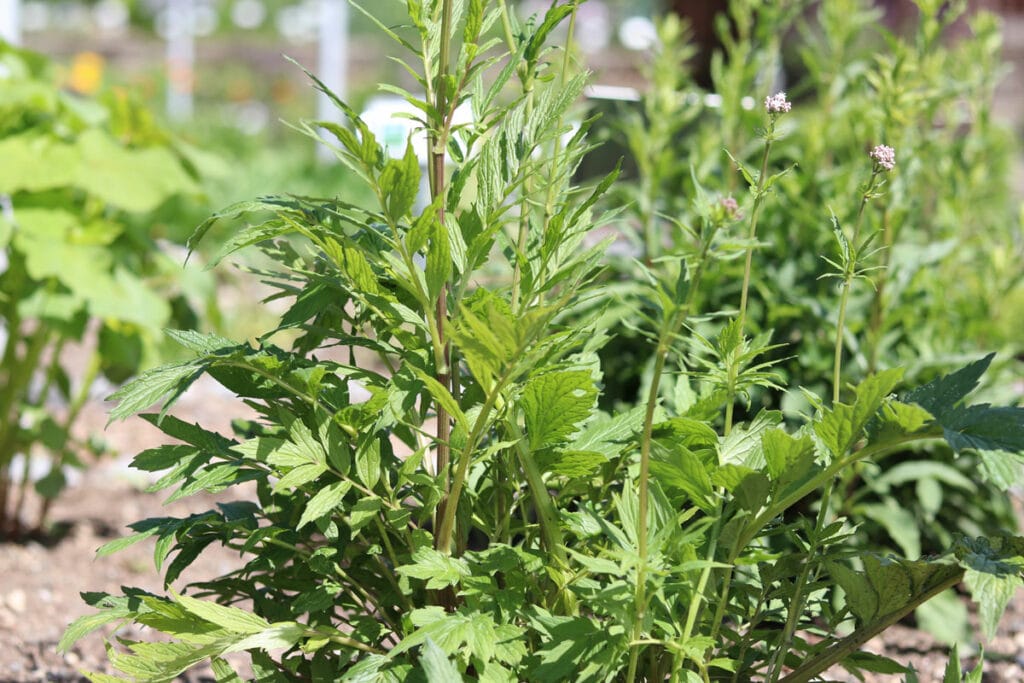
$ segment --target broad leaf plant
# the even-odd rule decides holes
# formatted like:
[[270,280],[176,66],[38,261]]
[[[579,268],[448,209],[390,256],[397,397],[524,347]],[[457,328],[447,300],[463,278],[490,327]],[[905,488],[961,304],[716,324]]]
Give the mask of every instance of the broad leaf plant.
[[[897,663],[861,651],[861,645],[930,599],[960,585],[970,591],[989,635],[1021,580],[1024,540],[994,529],[981,536],[958,535],[938,554],[910,557],[863,551],[849,542],[854,528],[829,502],[846,472],[915,445],[945,442],[956,452],[976,454],[994,469],[1018,467],[1024,444],[1024,409],[971,401],[991,354],[918,386],[903,386],[903,369],[885,368],[851,384],[843,380],[850,349],[843,316],[849,292],[864,285],[877,235],[875,216],[907,150],[886,148],[884,139],[865,139],[859,188],[834,199],[854,209],[822,224],[839,246],[830,266],[840,286],[826,399],[806,391],[808,410],[795,424],[777,411],[744,409],[753,392],[785,386],[769,355],[781,344],[751,325],[759,218],[786,177],[803,172],[771,156],[799,107],[780,93],[760,93],[761,140],[752,165],[738,149],[728,149],[737,186],[750,188],[748,205],[709,190],[696,167],[681,241],[635,263],[645,306],[636,310],[635,328],[654,348],[641,399],[608,412],[597,408],[604,381],[599,352],[612,338],[606,289],[600,285],[606,251],[624,222],[600,201],[616,182],[616,172],[587,185],[573,174],[592,146],[577,107],[586,82],[571,53],[578,2],[553,3],[546,13],[521,22],[504,0],[408,0],[408,26],[378,26],[404,53],[397,61],[417,82],[413,92],[386,85],[414,107],[428,144],[423,168],[411,143],[398,156],[386,151],[357,113],[312,76],[315,86],[332,97],[347,123],[302,123],[378,200],[369,210],[337,198],[267,197],[228,208],[197,228],[192,247],[217,220],[245,215],[250,221],[220,252],[257,247],[276,265],[260,273],[290,305],[275,329],[247,342],[185,330],[169,332],[193,357],[143,374],[116,394],[115,420],[159,405],[143,417],[176,441],[138,454],[135,467],[163,474],[151,489],[171,490],[170,499],[246,485],[254,494],[187,517],[148,518],[100,550],[101,556],[150,538],[167,592],[84,593],[97,611],[71,624],[61,648],[104,625],[133,622],[169,637],[155,642],[120,639],[108,646],[112,666],[134,680],[167,681],[206,661],[219,680],[457,681],[819,681],[831,667],[910,673]],[[179,419],[170,408],[202,374],[221,383],[258,415],[227,436]],[[173,590],[202,551],[215,543],[239,551],[239,569]],[[704,310],[706,278],[733,263],[735,301],[720,310]],[[562,23],[569,33],[563,44],[552,40]],[[473,111],[470,123],[455,116],[461,106]],[[430,198],[417,199],[424,172]]]

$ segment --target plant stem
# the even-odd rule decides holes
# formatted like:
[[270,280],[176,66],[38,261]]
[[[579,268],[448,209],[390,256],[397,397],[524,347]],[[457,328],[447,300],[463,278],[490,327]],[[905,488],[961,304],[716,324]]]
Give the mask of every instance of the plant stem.
[[850,254],[844,263],[843,282],[838,315],[834,354],[833,375],[833,404],[838,403],[840,397],[841,381],[841,368],[846,314],[849,296],[853,280],[856,275],[860,248],[858,244],[865,208],[874,188],[878,173],[877,168],[873,173],[866,189],[862,196],[855,224],[853,238],[849,245]]
[[756,230],[761,207],[763,203],[765,194],[764,190],[766,179],[769,156],[773,140],[774,128],[774,119],[772,119],[765,144],[760,173],[758,178],[753,207],[752,206],[748,235],[748,239],[751,243],[746,248],[744,274],[741,293],[740,314],[739,312],[741,334],[744,327],[752,265],[752,256],[754,247],[752,243],[756,237]]
[[868,356],[868,374],[874,374],[877,369],[880,346],[880,337],[882,333],[885,316],[885,291],[888,277],[887,276],[891,258],[891,251],[894,241],[893,230],[889,223],[889,211],[883,213],[882,228],[883,251],[882,256],[883,261],[871,306],[868,340],[870,344]]
[[[637,571],[637,582],[635,592],[635,610],[632,637],[634,643],[640,640],[646,615],[646,577],[648,550],[649,482],[650,453],[653,431],[653,420],[658,401],[660,382],[667,359],[671,341],[685,321],[693,305],[702,277],[708,252],[716,229],[712,229],[705,239],[689,286],[685,303],[678,307],[660,333],[651,382],[647,399],[641,441],[638,505],[638,551],[640,562]],[[641,645],[635,645],[631,649],[627,681],[635,680]]]
[[[437,73],[434,77],[435,110],[444,120],[434,122],[429,135],[430,155],[430,184],[432,201],[438,202],[438,230],[445,230],[445,172],[448,110],[450,102],[447,90],[447,81],[450,69],[450,53],[452,24],[452,0],[442,0],[439,59]],[[435,306],[436,343],[440,348],[434,348],[437,381],[447,390],[451,390],[450,360],[451,349],[445,334],[445,323],[448,318],[447,301],[449,284],[445,283],[441,288]],[[436,424],[436,448],[435,471],[438,476],[447,472],[450,460],[450,417],[445,409],[439,402],[435,402]],[[442,483],[444,493],[435,513],[434,529],[439,529],[449,503],[450,478],[446,473]]]
[[955,586],[962,580],[964,572],[961,570],[920,595],[914,597],[909,603],[869,624],[857,629],[854,633],[840,641],[821,654],[807,661],[780,681],[780,683],[805,683],[859,649],[863,644],[879,633],[896,623],[920,605],[946,590]]

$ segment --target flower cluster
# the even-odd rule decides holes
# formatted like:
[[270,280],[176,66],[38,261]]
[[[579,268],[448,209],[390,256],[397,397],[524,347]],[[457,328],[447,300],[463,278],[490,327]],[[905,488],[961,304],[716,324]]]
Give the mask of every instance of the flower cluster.
[[737,200],[731,196],[727,196],[720,200],[720,206],[724,213],[726,218],[732,220],[738,220],[742,217]]
[[789,112],[791,109],[791,103],[787,101],[785,92],[780,92],[773,95],[767,96],[765,100],[765,108],[769,114],[776,114]]
[[873,148],[869,154],[870,158],[881,168],[887,171],[891,171],[895,166],[896,161],[894,148],[884,145],[878,145]]

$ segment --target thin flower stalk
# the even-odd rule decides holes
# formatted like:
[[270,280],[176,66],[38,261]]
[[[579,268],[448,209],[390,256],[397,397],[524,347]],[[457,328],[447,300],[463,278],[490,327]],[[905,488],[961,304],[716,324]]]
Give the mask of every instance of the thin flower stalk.
[[641,441],[638,504],[638,553],[640,558],[635,595],[636,612],[634,616],[631,648],[627,681],[635,680],[640,652],[642,648],[641,637],[646,616],[647,598],[646,588],[648,548],[649,488],[651,446],[653,435],[654,414],[658,403],[660,383],[671,347],[671,343],[691,313],[707,263],[712,242],[725,220],[739,217],[738,206],[734,199],[730,197],[722,200],[720,216],[701,239],[701,248],[690,281],[685,302],[675,310],[660,331],[651,383],[647,396]]

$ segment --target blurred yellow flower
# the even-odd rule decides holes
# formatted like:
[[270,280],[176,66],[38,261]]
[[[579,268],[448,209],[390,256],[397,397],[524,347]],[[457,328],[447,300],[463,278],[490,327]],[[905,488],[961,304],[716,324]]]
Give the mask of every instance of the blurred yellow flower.
[[87,95],[95,94],[102,84],[105,62],[102,56],[94,52],[83,52],[76,55],[73,59],[67,81],[68,87],[79,93]]

